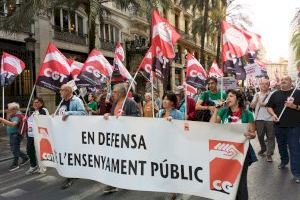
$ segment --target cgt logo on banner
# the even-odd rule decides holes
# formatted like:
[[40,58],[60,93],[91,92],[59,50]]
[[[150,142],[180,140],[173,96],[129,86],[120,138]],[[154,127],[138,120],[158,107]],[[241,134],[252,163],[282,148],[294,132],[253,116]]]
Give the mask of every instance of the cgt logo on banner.
[[38,127],[38,132],[41,137],[39,145],[40,147],[40,160],[42,161],[46,161],[55,162],[53,151],[51,144],[48,138],[49,138],[48,133],[48,129],[43,127]]
[[[210,164],[210,189],[221,192],[226,194],[230,194],[234,191],[232,190],[234,185],[238,185],[238,176],[240,173],[243,165],[244,157],[244,143],[238,143],[226,141],[214,140],[209,140]],[[229,173],[223,173],[227,171]]]

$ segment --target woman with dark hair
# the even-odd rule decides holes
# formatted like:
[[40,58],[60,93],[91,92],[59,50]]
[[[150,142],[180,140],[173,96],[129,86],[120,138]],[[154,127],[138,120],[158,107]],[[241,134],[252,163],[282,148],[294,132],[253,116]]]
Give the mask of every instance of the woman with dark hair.
[[[34,144],[33,125],[33,117],[37,115],[49,115],[49,114],[48,110],[44,107],[44,100],[40,97],[35,97],[33,101],[33,107],[34,111],[31,116],[27,119],[28,126],[27,143],[27,153],[29,157],[30,161],[30,168],[24,173],[27,175],[32,174],[38,171],[39,170],[38,167],[36,156],[35,148]],[[45,170],[45,168],[40,167],[40,172],[42,172],[42,174]]]
[[163,103],[162,105],[163,109],[159,110],[158,115],[156,115],[160,118],[165,118],[169,120],[175,119],[179,120],[183,120],[184,118],[183,114],[178,110],[176,109],[177,103],[177,99],[176,95],[172,92],[166,92],[163,97]]
[[85,105],[85,109],[88,111],[89,115],[94,115],[98,114],[97,107],[98,109],[97,101],[96,103],[96,98],[95,94],[91,93],[88,96],[88,103],[89,104]]
[[[227,99],[226,101],[227,107],[222,108],[220,109],[216,108],[211,118],[210,122],[226,124],[234,124],[249,123],[248,129],[246,133],[244,134],[246,138],[251,139],[255,138],[256,135],[255,130],[254,118],[252,112],[245,109],[245,99],[241,92],[236,90],[231,90],[231,89],[227,91]],[[246,155],[239,185],[236,198],[238,200],[248,200],[247,177],[248,168],[253,162],[257,161],[256,155],[250,143],[249,148]]]

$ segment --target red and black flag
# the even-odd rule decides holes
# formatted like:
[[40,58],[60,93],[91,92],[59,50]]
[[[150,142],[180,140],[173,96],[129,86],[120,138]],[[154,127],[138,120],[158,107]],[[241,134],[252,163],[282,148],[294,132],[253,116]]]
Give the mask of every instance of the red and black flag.
[[12,55],[5,52],[3,52],[1,63],[1,86],[7,86],[11,84],[19,74],[23,73],[22,72],[25,68],[25,63],[20,59],[15,56]]
[[187,55],[186,74],[186,82],[190,85],[196,88],[201,88],[205,87],[206,77],[207,79],[207,74],[205,70],[199,62],[193,55],[189,54]]
[[162,79],[160,80],[167,79],[168,79],[170,68],[170,64],[173,58],[175,57],[174,46],[176,43],[180,38],[180,34],[176,32],[175,28],[164,18],[160,16],[157,10],[152,11],[152,43],[151,43],[153,50],[152,49],[154,60],[153,66],[152,70],[156,73],[157,78]]
[[111,65],[99,50],[93,49],[89,55],[82,68],[81,72],[78,77],[79,80],[75,83],[79,88],[83,87],[90,88],[103,88],[103,84],[106,84],[107,79],[112,75],[113,68]]
[[59,92],[60,87],[71,79],[70,75],[71,71],[71,68],[69,64],[68,60],[56,47],[53,43],[49,43],[45,58],[44,59],[43,63],[39,71],[37,80],[36,84],[40,86],[51,90],[57,92]]

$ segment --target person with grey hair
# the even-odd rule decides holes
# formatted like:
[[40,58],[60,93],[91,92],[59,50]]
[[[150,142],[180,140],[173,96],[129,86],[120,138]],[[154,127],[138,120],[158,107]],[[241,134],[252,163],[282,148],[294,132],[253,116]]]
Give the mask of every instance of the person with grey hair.
[[[60,89],[60,93],[61,97],[63,100],[60,106],[59,111],[59,115],[61,115],[63,121],[66,121],[69,116],[72,115],[85,115],[87,114],[85,110],[84,105],[81,99],[73,94],[73,91],[72,86],[71,86],[67,84],[63,84]],[[62,189],[66,189],[73,185],[75,178],[67,178],[65,182],[63,184],[61,188]]]
[[[118,116],[124,115],[125,116],[139,116],[139,111],[136,103],[134,100],[130,99],[129,98],[125,99],[126,97],[127,89],[124,84],[120,83],[118,84],[117,84],[113,87],[112,96],[113,103],[112,107],[111,112],[110,114],[106,113],[105,116],[108,117],[109,115]],[[122,112],[121,110],[122,106],[124,101],[125,101],[124,106]]]
[[[152,106],[151,93],[145,93],[144,98],[145,96],[145,104],[143,108],[143,117],[153,117],[153,116]],[[156,114],[159,110],[159,109],[155,101],[155,99],[153,103],[154,105],[154,114]]]
[[[112,93],[112,99],[113,103],[112,108],[110,113],[108,113],[104,114],[104,119],[108,120],[109,116],[117,116],[117,117],[122,115],[125,116],[133,116],[137,117],[139,116],[139,112],[137,103],[133,100],[129,98],[126,99],[127,89],[127,88],[123,83],[119,83],[119,84],[114,85]],[[107,193],[117,192],[118,188],[111,186],[107,185],[102,192]],[[123,110],[121,110],[123,105],[124,102],[124,105]]]
[[[274,152],[275,146],[275,142],[274,123],[273,123],[271,114],[267,111],[266,105],[270,98],[272,94],[270,91],[270,82],[269,80],[264,78],[259,82],[260,91],[255,94],[250,106],[253,109],[255,109],[255,123],[257,130],[258,139],[260,144],[261,149],[258,153],[258,155],[263,156],[266,151],[266,161],[268,162],[272,162],[272,156]],[[264,140],[265,134],[267,137],[267,145]]]
[[[22,116],[21,118],[22,113],[20,111],[20,107],[18,103],[14,102],[8,104],[8,120],[1,118],[0,117],[0,122],[6,125],[7,127],[7,133],[9,137],[10,145],[14,158],[12,164],[9,168],[9,171],[13,171],[17,170],[20,166],[22,166],[28,163],[29,159],[27,155],[20,150],[20,144],[22,140],[23,136],[20,133],[19,126],[20,128],[20,123],[22,123]],[[19,167],[19,158],[19,156],[22,160]]]

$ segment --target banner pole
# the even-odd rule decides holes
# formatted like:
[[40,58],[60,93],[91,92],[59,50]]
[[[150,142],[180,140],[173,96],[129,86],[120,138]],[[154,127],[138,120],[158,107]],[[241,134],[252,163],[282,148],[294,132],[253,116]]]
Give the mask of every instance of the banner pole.
[[151,73],[150,77],[151,75],[150,79],[151,77],[151,89],[152,103],[152,118],[155,118],[154,105],[154,88],[153,77],[153,73]]
[[62,99],[59,104],[54,113],[54,117],[55,116],[59,109],[63,101],[63,99]]
[[[29,109],[29,107],[31,103],[33,96],[36,86],[36,82],[33,87],[32,92],[29,99],[25,114],[25,117],[27,117]],[[24,126],[24,122],[22,122],[21,134],[23,132]]]
[[[297,89],[299,82],[299,78],[297,78],[296,84],[294,89],[292,93],[289,97],[290,99],[292,97]],[[286,109],[286,106],[284,106],[283,110],[281,112],[279,117],[278,118],[279,122],[283,114]]]
[[221,100],[223,100],[223,75],[221,78]]
[[127,99],[131,88],[138,73],[140,68],[138,68],[132,80],[133,81],[131,81],[129,86],[124,100],[122,105],[121,109],[123,112],[123,110],[126,100]]
[[[4,120],[5,116],[5,106],[4,99],[5,101],[4,95],[5,91],[4,90],[4,86],[2,86],[2,109],[3,107],[2,117]],[[4,127],[4,124],[3,125]]]
[[185,92],[185,117],[184,115],[185,120],[189,120],[188,119],[187,115],[189,114],[187,114],[188,112],[187,108],[188,110],[187,96],[187,85],[186,88],[184,92]]

